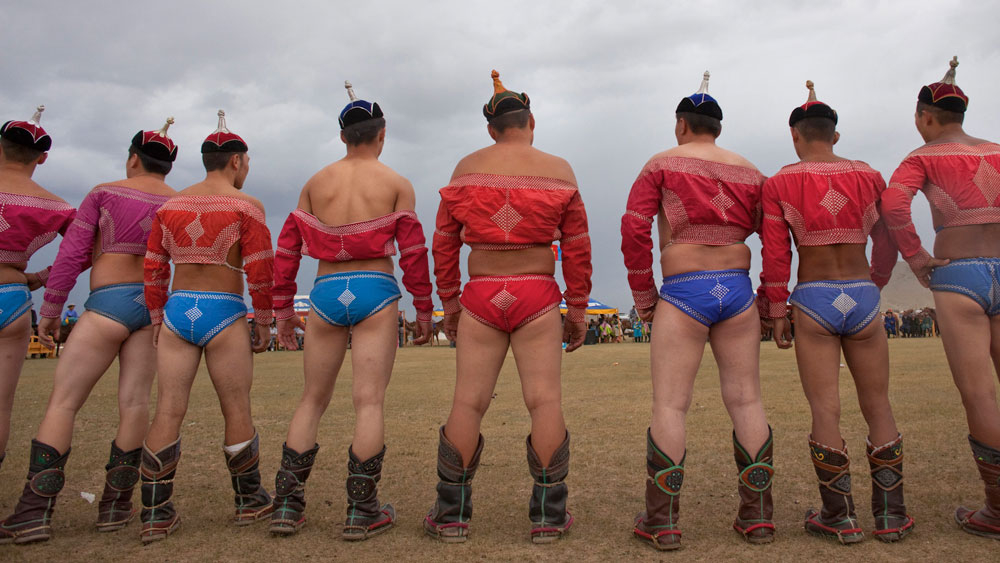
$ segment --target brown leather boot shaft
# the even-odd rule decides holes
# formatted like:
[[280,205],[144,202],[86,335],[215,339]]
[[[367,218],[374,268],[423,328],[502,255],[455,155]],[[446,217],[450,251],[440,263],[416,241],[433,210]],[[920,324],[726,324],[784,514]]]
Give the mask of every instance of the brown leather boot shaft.
[[734,456],[739,473],[738,490],[740,501],[737,517],[733,527],[752,543],[766,543],[772,541],[774,533],[773,516],[772,483],[774,471],[773,464],[773,434],[769,426],[768,438],[755,455],[751,455],[739,442],[733,431]]
[[906,512],[903,489],[903,446],[902,437],[898,436],[895,440],[875,448],[869,441],[867,445],[867,455],[871,472],[872,488],[872,511],[875,522],[875,536],[884,541],[896,541],[903,538],[913,526],[913,520]]

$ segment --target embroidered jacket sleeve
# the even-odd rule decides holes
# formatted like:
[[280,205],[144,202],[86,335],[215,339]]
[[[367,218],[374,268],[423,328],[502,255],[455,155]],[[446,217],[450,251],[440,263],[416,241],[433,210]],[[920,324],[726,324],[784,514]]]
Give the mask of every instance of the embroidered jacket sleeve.
[[144,260],[144,295],[153,326],[161,324],[163,319],[163,308],[166,303],[171,274],[170,263],[170,256],[163,243],[164,234],[160,219],[159,211],[153,218],[150,235],[147,244],[147,250]]
[[296,279],[302,256],[303,237],[298,224],[293,214],[289,214],[280,232],[274,259],[274,274],[275,282],[272,296],[275,317],[279,320],[284,320],[294,316],[294,296],[297,290],[297,284]]
[[[879,220],[873,225],[870,235],[873,243],[870,275],[873,281],[881,290],[889,281],[898,256],[898,248],[896,242],[891,235],[882,209],[884,205],[880,200],[879,205]],[[882,197],[886,193],[885,181],[878,174],[877,179],[878,184],[877,189]]]
[[789,296],[788,285],[790,278],[792,251],[792,238],[780,204],[780,191],[778,186],[783,181],[779,178],[770,178],[765,182],[762,192],[762,202],[763,218],[761,230],[763,265],[761,275],[761,284],[758,289],[758,308],[760,316],[764,318],[780,318],[786,316],[786,303]]
[[918,191],[923,189],[926,179],[926,172],[919,158],[910,156],[903,161],[893,174],[888,187],[882,195],[881,204],[882,213],[889,231],[903,257],[914,270],[926,265],[931,255],[922,247],[920,239],[912,222],[912,199]]
[[622,251],[626,268],[628,272],[628,280],[637,310],[650,309],[656,305],[658,294],[653,274],[653,241],[651,232],[654,218],[659,211],[661,198],[660,189],[656,184],[654,174],[641,173],[631,188],[626,209],[621,221]]
[[400,251],[399,264],[403,272],[402,281],[404,286],[414,299],[414,306],[417,312],[417,322],[428,322],[432,321],[433,305],[431,295],[433,288],[430,281],[426,244],[422,226],[414,213],[405,213],[398,218],[395,227],[395,239]]
[[264,212],[250,203],[243,212],[240,223],[240,242],[247,282],[257,324],[270,325],[273,320],[273,309],[272,290],[274,286],[274,253],[272,248],[270,232],[266,225]]
[[584,322],[591,289],[592,264],[591,259],[591,244],[585,207],[578,191],[576,191],[570,201],[564,213],[560,226],[563,276],[566,286],[564,295],[567,305],[567,319],[576,322]]
[[442,200],[437,214],[432,246],[432,252],[434,260],[434,269],[438,295],[441,300],[445,314],[457,313],[461,311],[459,300],[461,289],[460,254],[462,244],[461,233],[463,225],[454,218],[449,211],[446,202]]
[[91,192],[83,199],[74,219],[69,223],[63,234],[63,238],[55,261],[48,272],[48,279],[45,283],[44,303],[40,309],[40,316],[50,318],[59,318],[64,305],[80,274],[91,266],[93,247],[99,229],[100,211],[99,193]]

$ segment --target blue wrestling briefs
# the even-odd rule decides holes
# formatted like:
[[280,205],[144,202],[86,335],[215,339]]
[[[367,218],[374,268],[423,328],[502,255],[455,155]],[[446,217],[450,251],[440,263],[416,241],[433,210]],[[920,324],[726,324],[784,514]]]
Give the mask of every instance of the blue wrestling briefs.
[[754,302],[754,296],[748,270],[734,269],[728,270],[693,272],[669,276],[664,279],[659,293],[660,297],[703,324],[710,327],[715,324],[736,316],[748,309]]
[[966,296],[977,302],[988,316],[994,316],[1000,314],[1000,258],[968,258],[951,260],[949,264],[935,268],[931,271],[930,280],[930,290],[935,291],[942,291],[958,293]]
[[841,335],[852,335],[858,333],[871,323],[879,313],[880,305],[880,291],[874,283],[868,280],[828,280],[799,283],[788,300],[794,305],[832,334]]
[[122,283],[105,286],[92,291],[84,305],[85,309],[115,321],[127,328],[131,333],[151,324],[151,320],[144,296],[144,283]]
[[402,297],[395,277],[388,273],[373,271],[357,271],[324,275],[317,277],[310,295],[311,306],[318,316],[328,323],[335,326],[354,326]]
[[164,324],[173,332],[185,340],[199,347],[204,347],[220,332],[238,320],[246,316],[247,310],[242,296],[231,293],[183,290],[171,292],[164,308]]
[[31,295],[26,285],[18,283],[0,285],[0,330],[4,329],[15,321],[31,309],[32,305]]

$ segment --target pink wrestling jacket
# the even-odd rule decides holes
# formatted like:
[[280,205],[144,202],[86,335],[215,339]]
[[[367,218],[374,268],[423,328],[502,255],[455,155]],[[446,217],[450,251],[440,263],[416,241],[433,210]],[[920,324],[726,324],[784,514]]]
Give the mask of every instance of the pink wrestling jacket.
[[270,325],[273,318],[271,289],[273,285],[273,255],[270,233],[266,225],[264,212],[250,201],[238,197],[206,195],[181,195],[169,199],[156,213],[153,219],[144,264],[145,299],[154,325],[161,324],[169,286],[171,261],[177,264],[208,264],[232,267],[226,260],[229,250],[239,242],[243,261],[243,269],[238,271],[245,273],[257,324]]
[[621,220],[622,250],[635,305],[639,309],[649,309],[656,305],[658,293],[653,273],[653,243],[651,232],[654,219],[662,210],[671,230],[671,241],[667,244],[682,243],[719,246],[740,243],[760,227],[761,207],[760,196],[765,177],[756,169],[693,158],[666,156],[650,160],[643,168],[630,191],[626,211]]
[[[0,263],[7,264],[27,263],[32,255],[39,249],[55,239],[57,234],[65,234],[76,214],[76,210],[65,202],[28,195],[0,192]],[[37,272],[44,284],[48,279],[50,268]]]
[[467,174],[458,177],[439,191],[441,198],[433,241],[434,268],[438,291],[446,314],[461,311],[459,299],[461,293],[460,250],[464,242],[474,249],[497,250],[512,250],[550,244],[557,239],[561,243],[563,275],[566,285],[564,295],[569,311],[567,317],[573,320],[582,320],[587,306],[591,289],[591,251],[586,211],[576,186],[566,181],[542,177],[487,174]]
[[424,233],[414,211],[399,211],[369,220],[337,226],[326,225],[313,215],[301,209],[297,209],[288,216],[279,236],[275,262],[274,306],[277,319],[283,320],[294,316],[293,301],[296,290],[296,278],[302,255],[330,262],[340,262],[395,256],[397,241],[400,251],[399,265],[403,271],[403,284],[413,296],[418,321],[431,322],[433,307],[431,299],[432,287],[430,281]]
[[792,254],[789,228],[797,246],[821,246],[837,244],[866,244],[870,235],[873,241],[871,279],[881,290],[888,282],[897,258],[897,249],[880,214],[880,199],[885,189],[885,182],[879,173],[862,161],[839,161],[835,162],[801,162],[786,166],[765,182],[763,189],[763,267],[758,294],[758,307],[763,318],[785,317]]
[[922,246],[912,222],[911,207],[912,198],[919,191],[923,191],[931,205],[935,230],[950,227],[994,223],[1000,222],[1000,145],[990,142],[974,146],[957,143],[926,145],[910,153],[892,175],[888,188],[882,197],[882,210],[891,233],[899,246],[900,252],[913,269],[927,265],[930,255]]
[[151,194],[143,191],[116,185],[102,185],[93,189],[84,199],[74,220],[68,229],[61,244],[48,281],[40,313],[42,317],[56,318],[60,317],[63,306],[79,275],[90,267],[95,255],[95,243],[100,232],[98,252],[144,256],[155,212],[170,196]]

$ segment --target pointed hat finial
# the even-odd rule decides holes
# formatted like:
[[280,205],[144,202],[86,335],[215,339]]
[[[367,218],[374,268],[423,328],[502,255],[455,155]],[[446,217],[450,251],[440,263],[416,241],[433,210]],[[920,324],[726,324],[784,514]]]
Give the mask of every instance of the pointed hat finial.
[[167,131],[169,128],[175,121],[174,117],[167,117],[165,124],[156,134],[161,137],[168,138]]
[[952,60],[949,62],[950,68],[946,73],[940,83],[954,85],[955,83],[956,69],[959,64],[957,56],[953,56]]
[[40,105],[36,107],[36,110],[29,122],[35,125],[40,125],[41,114],[45,109],[45,105]]
[[348,93],[351,102],[357,101],[358,99],[353,89],[351,82],[345,80],[344,86]]
[[806,103],[814,102],[818,101],[814,88],[814,83],[810,80],[806,80],[806,86],[809,91]]
[[502,93],[507,91],[500,80],[498,71],[494,69],[491,73],[491,77],[493,81],[494,85],[494,95]]
[[708,90],[710,75],[710,71],[706,70],[703,75],[703,79],[700,87],[696,94],[708,94]]
[[217,113],[219,118],[217,130],[214,132],[219,133],[232,133],[227,129],[225,118],[225,113],[223,109],[219,109]]

